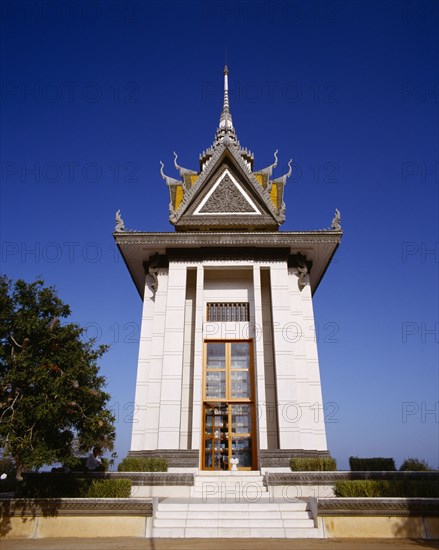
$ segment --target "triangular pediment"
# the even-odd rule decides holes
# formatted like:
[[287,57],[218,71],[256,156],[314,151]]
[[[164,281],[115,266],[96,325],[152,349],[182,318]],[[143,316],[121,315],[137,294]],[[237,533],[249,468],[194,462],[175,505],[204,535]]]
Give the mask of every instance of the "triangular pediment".
[[195,210],[193,215],[205,215],[209,216],[218,215],[229,215],[233,216],[246,215],[261,215],[261,211],[257,207],[255,203],[226,166],[223,172],[203,199]]
[[208,230],[237,229],[276,230],[280,224],[268,197],[264,194],[264,190],[239,156],[234,152],[233,147],[222,146],[203,173],[199,177],[197,181],[185,197],[174,223],[178,230]]

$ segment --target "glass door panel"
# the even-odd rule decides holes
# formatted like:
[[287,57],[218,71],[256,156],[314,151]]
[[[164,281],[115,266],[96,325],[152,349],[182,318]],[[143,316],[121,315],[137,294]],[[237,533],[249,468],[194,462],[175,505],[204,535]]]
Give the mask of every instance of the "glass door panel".
[[220,399],[226,397],[226,375],[225,371],[206,371],[206,397],[210,399],[215,398]]
[[225,343],[209,343],[206,345],[207,349],[207,356],[206,369],[225,369],[226,365]]
[[231,343],[231,369],[250,369],[250,342],[238,342],[236,343]]
[[232,456],[239,459],[238,467],[243,468],[252,468],[252,437],[232,437]]
[[232,431],[231,429],[232,434],[243,434],[250,435],[252,432],[252,406],[247,404],[240,404],[238,405],[231,405],[232,413]]
[[238,399],[251,398],[250,375],[249,371],[231,371],[231,397]]
[[206,342],[205,347],[204,395],[203,423],[204,427],[203,434],[203,465],[204,469],[221,470],[229,470],[231,467],[230,458],[239,458],[238,469],[251,469],[255,464],[255,458],[253,450],[254,436],[254,414],[252,345],[250,341],[227,341],[223,342]]

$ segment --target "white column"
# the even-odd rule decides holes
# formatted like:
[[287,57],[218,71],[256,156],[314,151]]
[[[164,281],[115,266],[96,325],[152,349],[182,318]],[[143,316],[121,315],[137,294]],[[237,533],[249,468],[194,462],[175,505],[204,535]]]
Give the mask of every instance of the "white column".
[[181,396],[183,361],[185,303],[186,287],[186,277],[187,269],[186,264],[174,263],[169,263],[168,288],[163,355],[162,383],[161,387],[158,444],[158,449],[179,449],[180,438]]
[[298,400],[294,361],[291,338],[289,331],[292,325],[290,311],[288,269],[286,262],[272,263],[270,270],[271,278],[272,312],[273,326],[273,338],[275,361],[276,384],[278,404],[279,444],[281,449],[299,449],[303,447],[300,436],[300,417],[301,413]]
[[262,305],[261,289],[260,266],[256,263],[253,267],[253,278],[255,325],[255,363],[256,385],[256,416],[258,425],[259,449],[267,449],[268,445],[267,438],[267,426],[266,405],[265,382],[264,351],[263,328]]
[[203,303],[204,285],[204,269],[202,265],[197,265],[196,290],[196,302],[195,325],[194,360],[193,395],[193,406],[192,437],[192,449],[200,449],[202,407],[202,384],[203,362],[203,317],[204,307]]
[[305,280],[305,285],[301,291],[298,286],[298,275],[295,269],[290,270],[290,293],[291,303],[294,311],[302,319],[300,341],[297,346],[300,351],[300,355],[295,356],[298,392],[300,397],[302,415],[300,424],[302,448],[309,449],[326,450],[327,447],[319,366],[311,289],[308,275]]
[[134,413],[132,429],[131,446],[131,450],[141,450],[146,448],[147,412],[147,403],[150,359],[150,355],[152,339],[154,304],[154,295],[151,286],[151,278],[148,274],[145,278],[145,284],[139,349],[135,396]]
[[147,410],[146,419],[145,441],[143,449],[148,450],[158,449],[159,414],[160,408],[160,399],[162,380],[163,352],[165,324],[165,318],[167,302],[168,272],[167,268],[160,268],[157,273],[158,279],[158,288],[154,298],[154,314],[152,328],[152,339],[151,344],[148,389],[146,403]]

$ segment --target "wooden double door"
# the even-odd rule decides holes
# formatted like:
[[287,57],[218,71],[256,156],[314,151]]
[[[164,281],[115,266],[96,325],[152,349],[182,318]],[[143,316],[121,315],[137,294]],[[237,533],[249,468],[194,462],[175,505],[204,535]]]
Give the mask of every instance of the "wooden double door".
[[253,341],[211,341],[205,342],[204,358],[203,397],[203,469],[212,470],[229,470],[232,466],[231,459],[238,459],[237,469],[246,470],[255,469],[256,465],[254,379],[253,354]]

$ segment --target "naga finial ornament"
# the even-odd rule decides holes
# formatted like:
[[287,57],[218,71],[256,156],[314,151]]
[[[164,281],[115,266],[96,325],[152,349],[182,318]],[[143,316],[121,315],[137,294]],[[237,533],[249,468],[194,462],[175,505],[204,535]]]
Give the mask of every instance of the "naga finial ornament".
[[340,211],[336,208],[334,217],[331,224],[331,229],[335,231],[339,231],[342,229],[341,224],[341,220]]
[[125,225],[123,220],[121,216],[121,212],[119,208],[116,212],[115,219],[116,223],[115,228],[115,232],[121,232],[125,230]]

